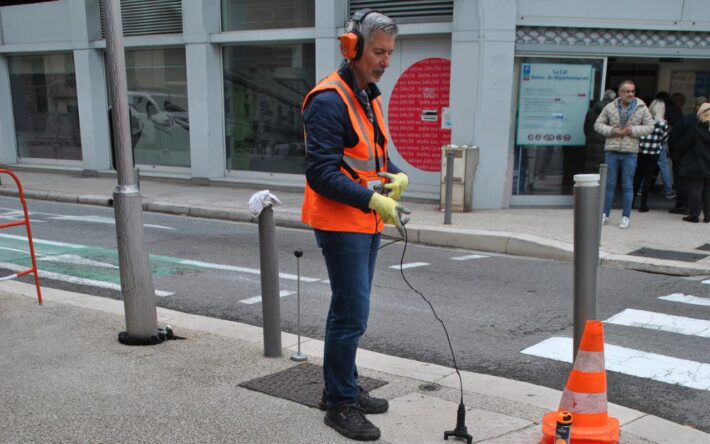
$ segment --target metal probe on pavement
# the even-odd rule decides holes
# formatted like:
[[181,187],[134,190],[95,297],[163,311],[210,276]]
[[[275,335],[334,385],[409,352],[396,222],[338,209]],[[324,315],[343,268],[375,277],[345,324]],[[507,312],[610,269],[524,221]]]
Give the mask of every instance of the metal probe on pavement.
[[300,259],[303,254],[302,250],[298,249],[294,251],[294,256],[296,257],[297,265],[297,328],[298,344],[297,353],[293,354],[290,359],[297,362],[302,362],[307,360],[307,356],[301,352],[301,346],[300,323]]

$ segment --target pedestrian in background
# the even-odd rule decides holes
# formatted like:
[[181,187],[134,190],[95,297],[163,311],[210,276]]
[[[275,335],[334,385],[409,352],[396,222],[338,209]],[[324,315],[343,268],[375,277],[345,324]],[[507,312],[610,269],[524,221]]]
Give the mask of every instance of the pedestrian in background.
[[698,223],[702,202],[703,222],[710,223],[710,103],[704,103],[698,108],[696,124],[686,130],[685,134],[678,144],[677,149],[681,160],[680,173],[683,177],[687,188],[689,214],[682,220],[694,223]]
[[326,322],[323,367],[325,390],[319,407],[327,411],[323,422],[343,435],[356,440],[375,440],[380,438],[380,430],[368,420],[365,414],[383,413],[388,410],[388,400],[372,397],[358,385],[358,374],[355,361],[360,337],[366,332],[370,306],[370,295],[383,222],[395,225],[402,233],[404,222],[400,214],[409,212],[397,202],[407,187],[408,179],[389,159],[387,148],[389,140],[382,109],[381,94],[376,84],[389,66],[394,49],[398,27],[390,18],[376,11],[365,9],[356,12],[345,28],[346,32],[340,39],[340,49],[345,59],[339,69],[322,80],[304,99],[303,108],[306,139],[306,184],[302,209],[302,221],[314,229],[316,241],[324,256],[332,294]]
[[681,160],[677,147],[678,143],[683,137],[688,129],[692,128],[695,124],[697,120],[697,113],[701,105],[709,100],[704,96],[695,97],[693,112],[686,115],[678,122],[672,126],[668,144],[669,146],[669,154],[672,161],[672,167],[674,183],[677,194],[675,205],[667,211],[670,213],[688,215],[688,203],[687,188],[683,177],[680,172]]
[[639,151],[637,159],[637,165],[634,177],[634,186],[633,193],[635,198],[640,188],[641,190],[639,212],[649,212],[647,204],[648,198],[653,182],[655,170],[656,169],[660,152],[664,150],[669,136],[669,126],[664,117],[666,108],[664,103],[661,99],[656,99],[649,105],[649,110],[655,121],[654,127],[652,133],[647,136],[641,137],[639,143]]
[[598,117],[601,113],[604,107],[613,101],[617,96],[615,90],[609,89],[604,92],[602,99],[594,104],[586,113],[584,125],[584,131],[586,139],[585,160],[585,172],[590,173],[598,173],[600,164],[604,162],[605,153],[604,155],[605,137],[594,130],[594,125]]
[[619,97],[604,107],[594,126],[595,131],[605,137],[605,161],[608,166],[608,171],[602,223],[608,224],[619,172],[621,172],[621,182],[623,201],[622,217],[619,226],[622,230],[630,227],[630,214],[633,201],[633,179],[635,172],[639,147],[639,139],[651,133],[654,127],[654,121],[646,105],[640,100],[634,97],[636,91],[634,82],[630,80],[623,80],[618,87]]

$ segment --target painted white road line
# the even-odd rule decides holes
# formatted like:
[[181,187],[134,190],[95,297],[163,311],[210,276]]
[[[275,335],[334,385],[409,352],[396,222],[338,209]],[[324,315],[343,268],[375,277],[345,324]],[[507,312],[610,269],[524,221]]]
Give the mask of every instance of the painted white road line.
[[[82,278],[48,271],[38,270],[39,276],[42,278],[52,279],[77,284],[121,291],[121,285],[97,280],[95,280]],[[16,271],[21,271],[27,268],[10,263],[4,263],[0,262],[0,267]],[[173,295],[175,293],[161,290],[154,290],[157,297],[165,297]]]
[[625,309],[625,310],[611,317],[603,322],[611,324],[643,328],[686,335],[710,338],[710,321],[706,320],[665,314],[633,309]]
[[484,258],[488,258],[490,256],[475,254],[471,254],[473,255],[468,255],[455,257],[451,257],[450,259],[460,261],[476,259]]
[[[403,269],[417,268],[418,267],[426,266],[430,265],[430,263],[422,262],[416,262],[412,263],[402,264],[401,267]],[[394,265],[389,267],[389,268],[399,270],[401,265],[397,264],[399,265]]]
[[[605,358],[606,370],[612,371],[671,384],[679,385],[691,388],[710,391],[710,364],[676,358],[613,345],[605,344]],[[521,351],[521,353],[565,362],[572,363],[572,354],[573,342],[572,338],[552,337]]]
[[[263,300],[261,296],[256,296],[249,298],[238,301],[241,303],[248,304],[254,304],[259,303]],[[291,295],[296,293],[297,292],[285,290],[281,290],[279,296],[281,298]]]
[[99,261],[88,259],[81,256],[69,254],[61,254],[59,255],[50,255],[38,256],[36,260],[51,262],[55,262],[71,264],[92,266],[115,269],[120,269],[117,265]]
[[706,284],[710,285],[710,279],[705,280],[701,281],[702,284]]
[[[231,271],[260,275],[260,270],[258,269],[243,267],[220,264],[206,262],[193,260],[178,260],[177,263],[201,268],[216,269],[220,270]],[[279,273],[279,277],[282,279],[293,280],[298,280],[296,275],[284,273]],[[301,282],[316,282],[321,279],[301,276],[300,279]]]
[[710,298],[699,297],[685,294],[681,293],[675,293],[670,295],[659,297],[659,299],[673,302],[677,302],[695,305],[706,306],[710,306]]
[[[54,262],[75,264],[78,265],[86,265],[107,268],[119,269],[118,266],[109,263],[88,259],[81,256],[69,254],[51,255],[44,255],[36,252],[35,256],[38,261]],[[26,250],[7,247],[0,247],[0,250],[4,250],[22,253],[27,255],[31,255],[29,249]]]
[[[83,222],[104,224],[115,225],[115,219],[113,218],[93,215],[80,216],[66,215],[57,215],[48,217],[51,219],[69,221],[76,221]],[[148,228],[152,228],[168,230],[174,230],[174,228],[160,225],[150,224],[144,224],[144,227]]]
[[[33,244],[39,244],[76,249],[81,249],[88,248],[87,246],[67,243],[60,242],[47,240],[37,239],[33,237]],[[4,238],[11,239],[27,241],[27,236],[21,236],[5,234],[0,234],[0,238]]]

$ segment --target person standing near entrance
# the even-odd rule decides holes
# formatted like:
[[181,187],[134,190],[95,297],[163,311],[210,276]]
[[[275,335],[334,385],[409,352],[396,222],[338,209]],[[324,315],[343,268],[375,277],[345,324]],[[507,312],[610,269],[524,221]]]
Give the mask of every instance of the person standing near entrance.
[[605,146],[605,161],[608,166],[608,171],[602,223],[608,224],[619,172],[621,172],[621,182],[623,201],[622,217],[619,226],[622,230],[630,227],[630,215],[633,198],[633,179],[635,172],[639,147],[639,139],[651,133],[654,127],[654,120],[645,104],[641,100],[634,97],[636,91],[634,82],[630,80],[623,80],[618,87],[619,97],[604,108],[595,123],[594,128],[598,133],[606,137]]
[[385,126],[379,89],[376,84],[389,66],[398,30],[397,25],[388,17],[376,11],[366,9],[357,12],[345,25],[346,32],[340,39],[341,51],[345,59],[340,68],[322,80],[304,99],[303,108],[306,148],[306,183],[302,211],[302,221],[314,229],[317,245],[321,248],[328,273],[332,294],[326,325],[323,368],[325,388],[320,408],[326,409],[325,423],[343,435],[356,440],[377,440],[381,432],[364,415],[388,411],[386,399],[373,398],[359,386],[355,360],[359,339],[366,330],[369,313],[371,288],[383,222],[396,225],[402,234],[404,221],[402,214],[410,212],[397,202],[408,185],[408,177],[389,160],[387,149],[390,136]]
[[683,137],[678,143],[678,155],[681,159],[680,172],[684,179],[687,189],[689,214],[682,220],[694,223],[698,223],[701,207],[704,217],[703,222],[710,223],[710,103],[702,103],[697,112],[697,120],[694,126],[687,129]]

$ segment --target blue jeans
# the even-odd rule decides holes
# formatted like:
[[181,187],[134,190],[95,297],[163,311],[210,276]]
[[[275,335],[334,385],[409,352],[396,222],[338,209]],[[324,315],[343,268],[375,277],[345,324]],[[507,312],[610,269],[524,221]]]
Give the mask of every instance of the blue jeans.
[[605,154],[605,161],[608,167],[604,208],[604,214],[609,215],[613,202],[619,170],[621,170],[621,184],[623,200],[623,205],[622,216],[629,217],[633,200],[633,180],[635,172],[637,160],[637,153],[622,153],[608,150]]
[[657,164],[659,168],[664,188],[664,193],[668,194],[672,192],[672,179],[667,158],[665,147],[662,148],[659,154],[659,158]]
[[331,408],[343,404],[355,402],[360,392],[357,381],[358,376],[355,361],[359,338],[365,333],[369,316],[370,292],[381,235],[314,230],[317,244],[321,249],[326,263],[332,294],[326,325],[323,369],[327,407]]

